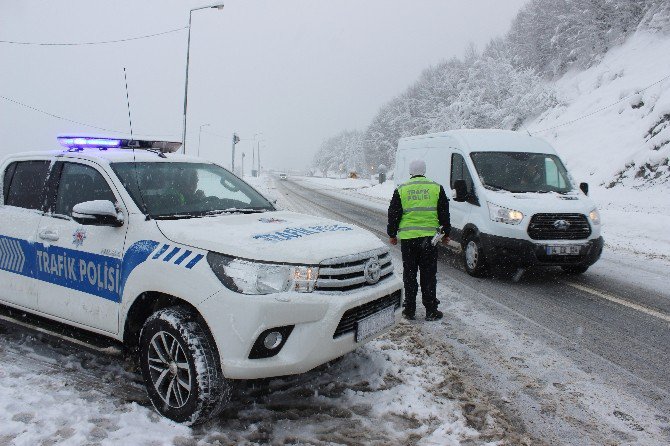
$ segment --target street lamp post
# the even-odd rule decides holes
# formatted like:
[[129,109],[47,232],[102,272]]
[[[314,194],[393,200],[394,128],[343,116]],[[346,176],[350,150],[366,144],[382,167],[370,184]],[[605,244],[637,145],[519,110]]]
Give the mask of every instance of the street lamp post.
[[190,48],[191,33],[192,13],[194,11],[204,9],[215,9],[222,10],[224,6],[223,4],[216,4],[214,5],[204,6],[196,8],[191,9],[189,12],[188,37],[187,44],[185,78],[183,117],[182,142],[182,153],[186,154],[185,153],[186,145],[186,127],[187,105],[188,81],[189,68]]
[[202,128],[205,127],[212,125],[208,123],[206,124],[204,124],[200,125],[199,130],[198,145],[197,154],[198,158],[200,156],[200,152],[201,138]]
[[[256,143],[256,147],[254,148],[252,144],[252,154],[254,154],[254,156],[252,162],[252,171],[255,169],[256,173],[256,176],[260,176],[260,153],[259,149],[260,143],[263,140],[257,138],[258,136],[263,134],[262,132],[258,132],[254,134],[254,140]],[[256,168],[255,164],[256,164],[255,152],[258,151],[258,168],[254,169]]]

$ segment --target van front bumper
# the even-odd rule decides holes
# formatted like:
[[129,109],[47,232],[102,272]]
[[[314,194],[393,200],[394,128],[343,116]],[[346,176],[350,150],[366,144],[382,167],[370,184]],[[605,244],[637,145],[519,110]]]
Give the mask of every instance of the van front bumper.
[[[480,238],[485,257],[489,265],[498,266],[510,265],[523,267],[536,266],[589,266],[595,263],[601,256],[604,244],[603,238],[599,237],[591,240],[561,241],[554,242],[550,241],[534,242],[518,239],[497,236],[481,233]],[[547,246],[559,246],[562,245],[580,245],[580,251],[579,255],[547,255]]]
[[[222,290],[202,303],[198,309],[205,319],[217,345],[224,376],[230,379],[255,379],[303,373],[356,349],[370,339],[356,342],[356,326],[357,316],[350,316],[362,308],[361,316],[393,306],[394,324],[378,334],[388,331],[399,321],[402,304],[402,281],[394,274],[377,284],[345,292],[323,293],[283,293],[259,296],[238,294],[227,290]],[[289,327],[287,339],[275,356],[254,359],[252,352],[259,338],[270,329]]]

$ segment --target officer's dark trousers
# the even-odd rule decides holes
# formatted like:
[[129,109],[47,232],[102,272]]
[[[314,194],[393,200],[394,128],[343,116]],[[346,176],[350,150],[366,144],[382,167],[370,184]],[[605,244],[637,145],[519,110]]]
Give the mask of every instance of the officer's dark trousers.
[[411,239],[401,240],[401,248],[403,263],[403,277],[405,293],[405,299],[404,308],[407,313],[414,314],[416,307],[416,298],[418,290],[417,277],[417,272],[420,271],[420,283],[421,287],[422,301],[427,313],[437,310],[439,302],[436,297],[436,280],[438,248],[431,244],[432,237],[422,237]]

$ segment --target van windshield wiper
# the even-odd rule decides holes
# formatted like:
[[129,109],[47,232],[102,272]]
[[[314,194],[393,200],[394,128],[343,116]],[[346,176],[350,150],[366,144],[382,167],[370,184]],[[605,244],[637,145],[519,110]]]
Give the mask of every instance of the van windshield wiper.
[[504,190],[508,190],[504,188],[504,187],[496,185],[488,184],[484,184],[484,187],[490,190],[497,191]]

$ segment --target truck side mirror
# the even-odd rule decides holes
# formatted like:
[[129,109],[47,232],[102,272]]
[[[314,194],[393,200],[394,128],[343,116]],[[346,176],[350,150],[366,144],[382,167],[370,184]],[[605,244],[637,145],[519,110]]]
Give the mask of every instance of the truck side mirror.
[[72,212],[72,218],[77,222],[84,225],[107,226],[119,227],[124,224],[122,216],[116,209],[115,205],[110,200],[94,200],[80,203],[74,206]]
[[588,195],[589,189],[588,183],[583,182],[581,183],[580,183],[579,187],[585,195]]
[[467,199],[467,186],[465,180],[460,179],[462,180],[456,180],[454,183],[454,189],[456,193],[455,198],[454,196],[454,201],[459,202],[465,202]]

